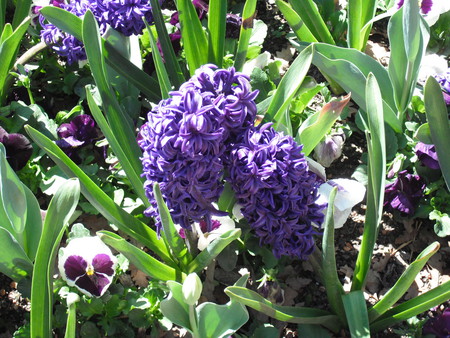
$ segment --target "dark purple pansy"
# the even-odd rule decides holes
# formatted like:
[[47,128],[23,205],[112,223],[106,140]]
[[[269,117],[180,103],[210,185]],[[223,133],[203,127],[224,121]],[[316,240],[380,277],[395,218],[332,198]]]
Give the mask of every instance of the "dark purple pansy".
[[324,215],[322,211],[324,206],[315,204],[318,197],[318,187],[319,183],[315,175],[309,171],[308,164],[302,151],[302,146],[297,144],[291,137],[275,131],[269,123],[256,128],[251,128],[239,138],[239,142],[234,146],[231,155],[230,181],[239,203],[242,207],[241,211],[255,233],[260,239],[260,243],[272,246],[273,253],[278,258],[284,255],[306,259],[314,251],[314,241],[313,237],[317,232],[312,224],[322,225]]
[[76,149],[82,146],[87,145],[92,143],[98,135],[95,122],[91,116],[84,114],[75,117],[70,123],[61,124],[59,128],[57,129],[57,133],[60,138],[61,139],[56,141],[56,144],[64,150],[68,156],[75,160],[76,159]]
[[148,122],[143,125],[138,136],[138,142],[143,151],[143,174],[146,178],[145,189],[152,206],[145,211],[146,216],[155,217],[158,232],[161,228],[156,203],[153,194],[153,184],[158,182],[175,223],[189,230],[193,222],[206,221],[208,233],[212,229],[211,216],[221,216],[225,214],[217,210],[212,204],[217,201],[223,189],[224,166],[226,162],[227,147],[231,145],[237,134],[252,125],[256,115],[256,106],[254,99],[258,93],[251,90],[248,77],[232,69],[217,69],[211,64],[199,69],[192,78],[181,86],[179,90],[170,93],[171,98],[161,101],[148,115]]
[[6,157],[9,163],[13,170],[17,171],[23,168],[31,157],[33,150],[32,146],[28,139],[24,135],[17,133],[8,134],[0,125],[0,142],[4,145],[6,152]]
[[110,284],[115,273],[116,258],[112,254],[110,249],[97,237],[83,237],[72,239],[69,243],[63,250],[63,254],[60,256],[58,265],[61,275],[67,282],[71,286],[75,286],[86,295],[99,297],[102,296]]
[[443,313],[434,318],[428,320],[425,324],[422,332],[424,335],[429,334],[434,335],[438,338],[450,338],[450,308],[446,308]]
[[436,79],[439,83],[443,91],[444,100],[447,106],[449,106],[450,104],[450,70],[447,70],[447,72],[443,74],[434,75]]
[[242,23],[242,19],[239,15],[230,13],[229,12],[226,16],[226,30],[225,34],[226,38],[237,39],[239,38],[240,30]]
[[422,165],[432,169],[439,169],[440,167],[436,150],[434,145],[430,144],[426,144],[422,142],[418,142],[415,148],[415,152],[418,158]]
[[384,206],[387,206],[391,211],[396,210],[402,213],[403,215],[412,216],[420,200],[423,196],[423,192],[425,188],[425,183],[421,177],[417,175],[410,174],[405,170],[398,173],[397,179],[392,183],[386,185],[385,189]]

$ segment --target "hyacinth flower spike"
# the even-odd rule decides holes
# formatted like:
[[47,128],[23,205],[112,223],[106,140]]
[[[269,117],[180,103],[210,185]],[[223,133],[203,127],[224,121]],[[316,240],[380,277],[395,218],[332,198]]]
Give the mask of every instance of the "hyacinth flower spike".
[[58,267],[62,278],[66,281],[69,286],[74,286],[79,289],[82,293],[90,297],[101,297],[106,291],[111,283],[115,273],[115,269],[117,262],[116,258],[108,247],[97,236],[92,237],[84,237],[72,239],[66,247],[61,250],[59,258]]

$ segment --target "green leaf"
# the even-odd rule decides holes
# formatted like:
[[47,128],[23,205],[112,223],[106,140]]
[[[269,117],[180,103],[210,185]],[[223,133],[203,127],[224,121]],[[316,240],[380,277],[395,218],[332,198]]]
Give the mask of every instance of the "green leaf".
[[17,282],[28,276],[32,275],[33,268],[33,264],[32,262],[25,252],[22,247],[10,232],[4,228],[0,226],[0,241],[2,248],[2,253],[0,256],[0,272],[6,275]]
[[7,95],[8,86],[5,85],[8,76],[10,71],[14,64],[21,41],[30,23],[30,18],[26,18],[11,34],[12,27],[9,23],[5,25],[2,33],[0,47],[0,106],[3,106]]
[[371,332],[377,332],[404,320],[408,319],[432,308],[450,299],[450,281],[447,282],[419,296],[405,302],[389,310],[375,321],[371,325]]
[[348,5],[348,31],[347,40],[349,48],[354,48],[361,51],[365,50],[368,37],[371,29],[371,25],[366,24],[371,21],[375,14],[377,5],[377,0],[349,0]]
[[31,299],[32,304],[30,319],[32,337],[51,337],[52,326],[53,298],[53,281],[52,277],[57,249],[69,220],[76,208],[80,194],[80,187],[78,179],[69,179],[56,193],[50,202],[45,219],[41,238],[37,252],[33,272]]
[[195,258],[189,265],[186,272],[190,273],[194,272],[198,273],[211,263],[224,249],[227,245],[239,237],[241,233],[241,229],[234,229],[227,231],[221,235],[213,241],[199,254]]
[[[362,110],[367,111],[365,91],[366,80],[369,73],[373,73],[376,78],[382,92],[384,116],[385,121],[398,133],[402,132],[402,125],[396,115],[396,108],[393,93],[393,89],[389,75],[385,68],[375,60],[369,56],[363,53],[353,49],[345,48],[319,43],[314,43],[314,49],[313,64],[339,84],[345,91],[352,94],[352,98]],[[306,44],[292,44],[300,50],[304,50],[307,46]]]
[[150,0],[155,25],[157,33],[165,63],[167,72],[171,83],[174,88],[179,88],[185,81],[185,79],[179,64],[166,28],[163,16],[161,11],[160,4],[158,0]]
[[173,280],[181,281],[186,276],[179,270],[177,270],[157,260],[153,257],[130,243],[120,236],[114,233],[107,231],[100,231],[96,233],[104,242],[121,253],[133,264],[140,270],[142,271],[150,277],[164,281]]
[[49,139],[31,127],[25,125],[25,129],[30,136],[52,159],[65,173],[69,177],[78,177],[81,184],[81,191],[88,201],[109,221],[115,225],[123,232],[139,241],[163,259],[167,263],[176,267],[176,265],[163,241],[159,240],[155,231],[145,224],[126,212],[121,208],[99,187],[55,144]]
[[[411,100],[418,77],[420,64],[426,48],[429,38],[429,29],[423,18],[420,16],[417,3],[414,3],[412,7],[406,4],[414,1],[409,1],[392,16],[388,25],[388,33],[391,49],[390,60],[388,69],[392,84],[396,107],[400,121],[403,121],[403,115]],[[416,7],[417,11],[411,8]]]
[[[136,141],[136,136],[134,132],[133,122],[122,110],[110,86],[102,52],[102,43],[96,20],[91,11],[87,11],[84,17],[82,27],[83,39],[87,56],[92,73],[100,93],[104,107],[105,115],[111,132],[108,141],[114,138],[115,140],[110,144],[115,154],[118,158],[132,185],[135,192],[147,206],[149,205],[145,193],[143,186],[144,181],[140,174],[142,170],[142,164],[139,158],[142,153]],[[91,96],[90,106],[91,110],[95,104]],[[101,126],[106,125],[102,122]],[[100,113],[95,116],[99,117]]]
[[[198,327],[198,331],[201,337],[216,337],[218,338],[227,337],[233,334],[248,321],[249,315],[244,305],[232,299],[227,304],[221,305],[209,302],[201,303],[196,309]],[[241,277],[233,286],[244,286],[248,277],[248,275]]]
[[317,40],[331,45],[335,45],[335,42],[323,19],[320,14],[316,5],[313,0],[304,0],[300,1],[294,0],[289,0],[292,7],[297,13],[301,18]]
[[369,311],[369,320],[372,322],[383,314],[402,297],[414,281],[414,280],[423,267],[428,261],[430,257],[436,253],[440,247],[439,242],[434,242],[422,251],[413,263],[410,264],[402,274],[393,287],[384,295],[382,299],[373,306]]
[[226,24],[227,2],[222,0],[210,0],[208,10],[208,20],[209,42],[208,40],[209,48],[209,62],[212,62],[220,68],[222,68],[222,64],[224,55],[225,38]]
[[344,306],[341,298],[345,293],[338,277],[335,253],[334,236],[334,230],[335,232],[333,213],[334,215],[334,203],[337,192],[337,187],[334,187],[331,192],[329,198],[327,212],[324,224],[324,231],[322,241],[322,277],[330,306],[334,313],[337,314],[342,323],[345,323],[345,315]]
[[289,4],[282,0],[274,0],[278,8],[282,13],[284,17],[295,34],[300,41],[309,42],[318,42],[315,36],[314,36],[298,14],[292,8]]
[[234,64],[236,71],[242,71],[243,66],[245,62],[247,56],[250,39],[252,34],[254,19],[256,15],[256,6],[257,0],[246,0],[243,11],[242,18],[242,27],[241,25],[239,40],[235,59]]
[[14,14],[12,22],[13,29],[15,29],[25,20],[26,20],[28,15],[29,15],[33,1],[31,0],[17,0],[16,2],[15,0],[15,5]]
[[193,75],[195,71],[203,65],[208,63],[208,41],[194,6],[191,0],[177,0],[176,4],[178,9],[182,41],[190,74]]
[[352,286],[352,291],[361,290],[364,286],[368,271],[371,262],[373,250],[377,237],[382,213],[386,172],[386,155],[385,132],[383,116],[382,99],[380,88],[374,75],[368,74],[365,97],[368,116],[368,126],[369,130],[366,134],[368,149],[368,178],[367,201],[367,209],[365,217],[364,232],[360,251],[357,258]]
[[435,146],[438,157],[439,164],[448,189],[450,192],[450,158],[447,153],[450,142],[450,127],[447,113],[447,109],[444,101],[442,92],[439,84],[431,75],[427,80],[424,91],[424,97],[426,113],[432,139]]
[[144,19],[147,30],[149,34],[152,51],[152,55],[154,63],[159,84],[160,84],[161,95],[163,99],[169,98],[169,92],[171,89],[171,84],[169,78],[168,73],[161,55],[157,46],[157,42],[151,28],[148,24],[146,20]]
[[[144,94],[148,98],[154,101],[159,101],[161,98],[159,92],[159,86],[158,82],[144,72],[124,57],[109,43],[104,43],[103,48],[104,48],[103,52],[107,63],[118,73],[124,77]],[[52,6],[45,6],[39,12],[50,22],[67,33],[82,41],[82,19],[71,13],[63,9]]]
[[307,118],[302,124],[299,129],[296,139],[297,143],[303,144],[303,148],[302,152],[307,156],[313,151],[317,144],[319,144],[323,137],[328,134],[335,122],[339,117],[342,111],[350,100],[350,94],[339,100],[332,101],[324,105],[320,112],[317,112]]
[[153,187],[154,195],[158,206],[158,210],[161,221],[168,244],[172,250],[172,256],[178,258],[181,262],[183,266],[187,266],[190,262],[192,258],[184,241],[180,236],[177,229],[174,224],[168,208],[164,200],[158,183],[155,183]]
[[271,101],[264,118],[267,121],[273,121],[274,123],[273,127],[279,131],[284,131],[286,135],[293,135],[288,108],[291,102],[302,83],[309,69],[313,54],[313,47],[309,47],[300,53],[291,65],[286,73],[283,77]]
[[244,287],[233,286],[225,288],[225,292],[230,298],[278,320],[293,323],[322,325],[334,332],[338,332],[340,325],[337,317],[326,311],[312,308],[302,307],[296,307],[280,306],[273,304],[255,292]]
[[352,338],[370,338],[369,323],[366,303],[364,297],[363,291],[354,291],[342,296],[343,303],[345,308],[345,311],[350,332]]
[[173,281],[168,281],[167,286],[170,290],[169,296],[165,299],[161,301],[160,306],[161,311],[165,317],[166,317],[175,324],[185,328],[191,331],[191,327],[189,317],[189,307],[184,300],[182,289],[182,285],[180,283]]

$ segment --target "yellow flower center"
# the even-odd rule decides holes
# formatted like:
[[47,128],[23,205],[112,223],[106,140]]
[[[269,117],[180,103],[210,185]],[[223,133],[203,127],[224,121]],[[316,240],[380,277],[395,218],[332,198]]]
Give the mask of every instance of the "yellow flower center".
[[86,270],[87,275],[90,276],[94,275],[95,271],[92,265],[89,265]]

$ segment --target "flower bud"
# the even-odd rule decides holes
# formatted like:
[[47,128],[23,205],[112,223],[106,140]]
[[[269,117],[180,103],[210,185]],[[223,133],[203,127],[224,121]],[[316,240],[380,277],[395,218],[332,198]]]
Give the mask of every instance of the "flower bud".
[[188,275],[183,283],[182,287],[182,291],[185,302],[189,305],[195,305],[198,300],[200,297],[202,290],[202,283],[200,279],[196,273],[192,273]]
[[343,145],[345,141],[345,136],[342,132],[341,134],[337,134],[329,135],[325,136],[325,140],[321,142],[315,147],[314,152],[314,157],[319,163],[325,167],[329,167],[333,161],[337,159],[341,156],[342,152]]

